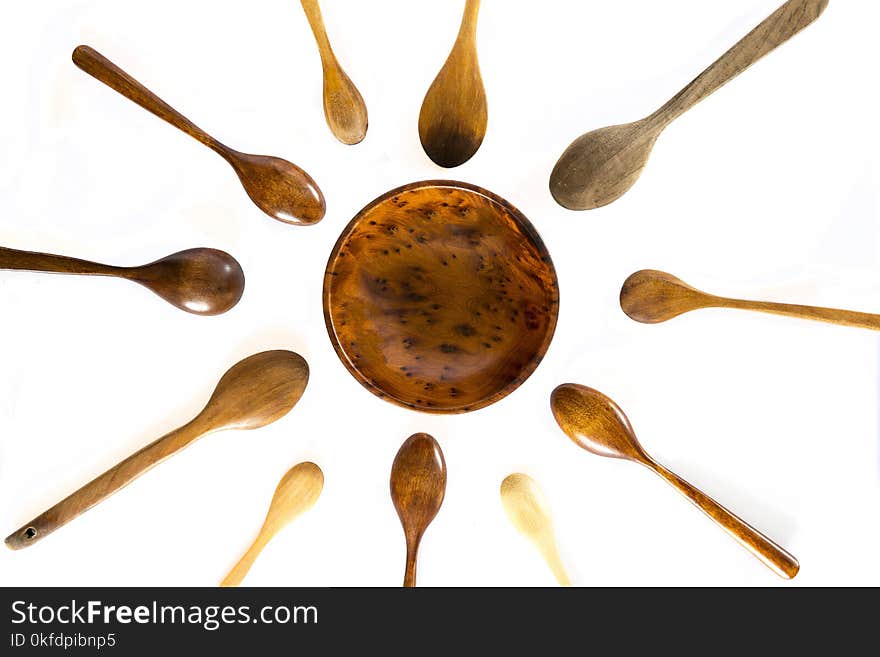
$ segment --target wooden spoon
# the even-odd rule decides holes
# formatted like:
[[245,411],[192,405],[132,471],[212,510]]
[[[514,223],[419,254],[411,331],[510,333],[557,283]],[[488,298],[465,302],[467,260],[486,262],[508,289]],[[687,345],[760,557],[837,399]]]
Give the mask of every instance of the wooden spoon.
[[323,103],[325,118],[329,128],[337,139],[346,145],[353,145],[363,141],[368,127],[368,118],[367,109],[360,93],[338,62],[330,44],[317,0],[300,0],[317,43],[323,70]]
[[84,71],[152,113],[191,136],[221,156],[233,167],[249,197],[263,212],[282,222],[299,225],[315,224],[323,218],[325,211],[324,197],[314,180],[304,171],[288,161],[275,157],[242,153],[226,146],[202,130],[102,55],[88,46],[80,45],[72,53],[73,62]]
[[324,481],[323,471],[316,464],[309,462],[303,462],[290,469],[279,482],[263,525],[253,543],[221,583],[223,587],[238,586],[242,581],[263,549],[277,532],[313,506],[322,492]]
[[603,128],[580,136],[566,150],[557,163],[550,178],[550,191],[559,204],[571,210],[587,210],[607,205],[622,196],[638,179],[658,136],[672,121],[814,21],[827,6],[829,0],[789,0],[667,103],[647,118],[631,123]]
[[437,514],[444,500],[447,477],[445,461],[440,446],[432,436],[424,433],[418,433],[409,437],[400,448],[394,460],[390,480],[391,497],[404,530],[407,550],[404,587],[415,587],[418,549],[424,532]]
[[624,283],[620,295],[621,308],[633,320],[649,324],[654,324],[666,321],[691,310],[712,307],[742,309],[874,330],[880,330],[880,315],[844,310],[771,302],[742,300],[710,295],[692,287],[671,274],[654,270],[642,270],[631,275]]
[[561,586],[571,586],[570,580],[561,561],[556,544],[549,506],[541,489],[533,479],[524,474],[514,473],[505,478],[501,486],[501,499],[507,516],[516,529],[533,543],[541,553]]
[[652,459],[640,445],[626,415],[612,400],[596,390],[578,384],[564,384],[554,390],[551,397],[552,411],[559,426],[579,446],[598,455],[632,461],[645,466],[663,478],[768,567],[782,577],[793,578],[800,568],[797,559],[767,537],[709,497]]
[[307,384],[309,371],[306,361],[296,353],[278,350],[264,352],[248,357],[231,368],[221,379],[207,405],[192,421],[148,445],[90,482],[6,538],[6,545],[12,549],[20,549],[32,545],[114,493],[151,468],[204,435],[224,430],[248,430],[260,428],[281,418],[293,408],[300,398]]
[[450,168],[458,166],[470,159],[480,147],[486,132],[488,115],[486,97],[479,68],[476,45],[476,29],[480,0],[467,0],[460,29],[454,45],[445,63],[427,92],[421,108],[418,127],[421,142],[428,157],[441,167]]
[[0,247],[0,269],[20,270],[118,277],[141,284],[181,310],[200,315],[216,315],[224,313],[236,305],[243,294],[245,283],[244,274],[238,262],[230,255],[222,251],[206,248],[197,248],[176,253],[149,264],[137,267],[116,267],[63,256],[17,250]]

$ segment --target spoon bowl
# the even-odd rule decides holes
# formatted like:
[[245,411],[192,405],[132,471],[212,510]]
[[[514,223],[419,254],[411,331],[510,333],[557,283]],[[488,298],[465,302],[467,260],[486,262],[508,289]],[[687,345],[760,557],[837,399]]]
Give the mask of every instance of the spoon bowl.
[[416,586],[416,569],[418,550],[425,531],[440,510],[445,496],[447,477],[445,461],[441,447],[431,435],[418,433],[409,437],[400,448],[393,462],[390,480],[391,497],[404,531],[407,550],[404,587]]
[[643,270],[630,275],[623,284],[620,294],[620,304],[623,311],[632,319],[639,322],[651,324],[664,322],[691,310],[711,306],[713,298],[687,284],[673,275],[658,270]]
[[628,419],[618,405],[599,391],[577,384],[562,384],[551,393],[551,409],[558,424],[565,434],[580,447],[597,455],[636,462],[648,468],[664,479],[764,564],[783,578],[793,578],[800,568],[797,559],[776,543],[701,491],[651,458],[642,448]]
[[273,156],[255,155],[229,150],[223,154],[234,169],[243,187],[250,198],[263,212],[279,221],[294,225],[311,225],[320,221],[325,213],[326,203],[321,191],[313,179],[302,169],[289,161]]
[[300,398],[308,380],[308,367],[303,358],[294,352],[277,350],[256,354],[245,359],[229,369],[221,379],[206,406],[192,421],[156,440],[94,479],[6,538],[5,544],[11,549],[20,549],[32,545],[119,490],[148,470],[204,435],[228,429],[255,429],[275,421],[290,411]]
[[300,515],[312,508],[320,496],[324,485],[324,476],[322,470],[315,463],[303,462],[293,467],[286,473],[277,486],[264,522],[256,538],[250,547],[220,584],[224,587],[238,586],[247,574],[259,554],[272,538],[284,527],[289,524]]
[[144,266],[130,269],[127,277],[149,289],[179,309],[198,315],[218,315],[226,312],[236,305],[243,295],[245,284],[244,274],[239,263],[227,253],[215,249],[199,248],[176,253]]
[[636,122],[602,128],[580,136],[566,149],[554,167],[550,179],[550,191],[557,203],[570,210],[585,210],[598,208],[609,204],[621,197],[633,186],[640,176],[660,131],[645,131],[646,119]]

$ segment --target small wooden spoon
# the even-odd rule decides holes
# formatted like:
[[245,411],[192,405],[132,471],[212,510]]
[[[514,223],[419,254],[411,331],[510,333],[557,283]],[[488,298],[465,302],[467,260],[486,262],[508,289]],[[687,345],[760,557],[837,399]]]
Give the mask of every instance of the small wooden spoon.
[[607,205],[622,196],[638,179],[658,136],[675,119],[817,19],[828,4],[828,0],[789,0],[667,103],[647,118],[631,123],[603,128],[581,135],[565,151],[555,166],[550,178],[550,191],[559,204],[571,210],[588,210]]
[[632,461],[645,466],[663,478],[768,567],[783,578],[793,578],[800,569],[797,559],[767,537],[709,497],[652,459],[644,450],[638,441],[628,419],[614,401],[596,390],[578,384],[564,384],[554,390],[551,397],[551,407],[556,420],[562,430],[580,447],[598,455]]
[[316,464],[309,462],[303,462],[290,469],[279,482],[263,525],[253,543],[221,583],[222,587],[238,586],[242,581],[263,549],[277,532],[313,506],[322,492],[324,481],[323,471]]
[[288,161],[275,157],[242,153],[226,146],[205,132],[95,50],[85,45],[80,45],[73,51],[72,60],[79,68],[157,116],[186,133],[224,158],[234,169],[251,200],[264,212],[276,220],[297,225],[315,224],[323,218],[325,211],[324,197],[314,180],[304,171]]
[[344,144],[353,145],[363,141],[368,127],[368,118],[367,109],[361,95],[339,63],[330,44],[317,0],[300,0],[317,43],[321,59],[323,74],[323,103],[325,118],[329,128],[337,139]]
[[844,310],[772,302],[741,300],[710,295],[692,287],[671,274],[654,270],[642,270],[631,275],[624,283],[620,295],[620,305],[624,312],[635,321],[650,324],[660,323],[692,310],[712,307],[742,309],[874,330],[880,330],[880,315]]
[[418,126],[421,143],[428,157],[441,167],[450,168],[458,166],[470,159],[480,147],[486,132],[488,118],[486,97],[479,68],[476,45],[476,31],[480,0],[467,0],[460,29],[454,45],[445,63],[427,92],[421,108]]
[[229,369],[219,382],[210,400],[201,412],[190,422],[148,445],[90,482],[6,538],[5,543],[10,549],[20,549],[32,545],[111,495],[151,468],[204,435],[225,430],[250,430],[265,426],[283,417],[297,404],[308,382],[309,369],[305,360],[295,352],[277,350],[264,352],[248,357]]
[[141,284],[181,310],[200,315],[216,315],[224,313],[236,305],[242,296],[245,284],[244,274],[238,262],[230,255],[222,251],[206,248],[197,248],[176,253],[149,264],[137,267],[116,267],[63,256],[23,251],[0,247],[0,269],[20,270],[118,277]]
[[447,477],[445,460],[440,446],[432,436],[424,433],[418,433],[409,437],[400,448],[394,460],[390,480],[391,497],[404,530],[407,550],[404,587],[415,587],[418,550],[423,534],[437,514],[444,500]]
[[549,506],[541,489],[533,479],[524,474],[514,473],[505,478],[501,486],[501,499],[507,516],[516,529],[533,543],[541,553],[561,586],[571,586],[570,580],[561,561],[556,544]]

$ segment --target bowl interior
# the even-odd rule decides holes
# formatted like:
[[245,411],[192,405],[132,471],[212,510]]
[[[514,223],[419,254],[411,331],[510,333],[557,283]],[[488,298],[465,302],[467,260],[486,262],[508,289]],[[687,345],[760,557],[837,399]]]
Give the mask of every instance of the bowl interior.
[[510,393],[533,372],[550,344],[558,316],[558,288],[555,270],[543,242],[527,219],[505,200],[477,187],[459,182],[432,181],[408,185],[383,195],[361,211],[342,233],[330,257],[324,281],[324,310],[327,327],[336,351],[350,372],[373,393],[401,405],[429,412],[463,412],[486,406]]

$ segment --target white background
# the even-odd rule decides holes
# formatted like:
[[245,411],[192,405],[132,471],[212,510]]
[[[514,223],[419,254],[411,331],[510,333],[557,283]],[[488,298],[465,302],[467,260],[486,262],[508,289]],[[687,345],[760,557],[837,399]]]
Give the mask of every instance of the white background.
[[[278,479],[295,463],[312,459],[324,469],[327,484],[318,505],[270,543],[245,582],[252,585],[397,586],[403,579],[404,539],[387,490],[392,458],[407,435],[426,430],[442,443],[449,471],[446,501],[421,545],[420,585],[553,585],[548,568],[504,516],[497,489],[507,473],[526,471],[542,485],[553,508],[561,553],[577,585],[880,585],[880,419],[877,333],[749,313],[704,310],[655,327],[633,323],[617,307],[618,288],[630,272],[661,268],[713,293],[880,312],[880,228],[877,198],[877,2],[835,0],[816,23],[673,124],[660,139],[640,182],[621,200],[601,210],[576,214],[556,206],[547,190],[548,173],[567,143],[586,130],[640,118],[655,109],[775,9],[779,0],[573,2],[485,0],[480,14],[479,51],[491,116],[485,141],[473,160],[450,172],[432,165],[420,147],[416,126],[421,99],[453,43],[463,2],[324,0],[324,16],[337,55],[367,101],[371,124],[365,142],[352,148],[336,142],[323,121],[319,58],[304,15],[295,0],[83,1],[8,3],[0,29],[0,245],[72,255],[117,264],[141,264],[184,248],[207,245],[227,250],[243,264],[248,284],[241,304],[217,319],[186,315],[130,282],[0,271],[0,529],[9,533],[122,458],[197,414],[225,369],[243,357],[270,348],[292,348],[310,361],[312,379],[297,409],[263,431],[215,434],[196,443],[39,544],[22,552],[0,551],[0,582],[7,585],[214,585],[255,537]],[[477,183],[509,199],[532,220],[550,248],[561,280],[559,329],[543,365],[518,391],[494,406],[464,416],[428,416],[383,403],[357,384],[334,355],[324,327],[320,291],[325,261],[341,229],[362,206],[388,189],[411,181],[445,177]],[[591,385],[619,401],[649,452],[786,547],[802,561],[801,575],[785,584],[646,469],[582,452],[561,433],[548,410],[549,391],[567,380]],[[319,225],[304,229],[272,221],[253,206],[222,159],[78,70],[69,56],[79,42],[94,46],[201,126],[236,149],[285,157],[309,170],[327,196],[328,214]]]

